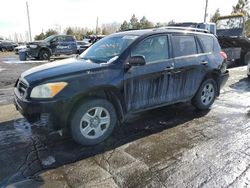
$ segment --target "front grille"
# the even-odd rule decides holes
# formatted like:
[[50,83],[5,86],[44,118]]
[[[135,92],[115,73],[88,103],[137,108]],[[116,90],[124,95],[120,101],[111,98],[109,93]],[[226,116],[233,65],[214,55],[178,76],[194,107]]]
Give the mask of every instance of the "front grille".
[[25,96],[28,86],[22,81],[19,79],[16,86],[19,92],[20,96],[23,96],[21,97]]

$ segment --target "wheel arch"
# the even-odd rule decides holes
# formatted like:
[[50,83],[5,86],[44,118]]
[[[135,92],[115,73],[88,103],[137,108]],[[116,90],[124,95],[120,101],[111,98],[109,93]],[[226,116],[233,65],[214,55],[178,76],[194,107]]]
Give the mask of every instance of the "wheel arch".
[[114,107],[116,111],[119,123],[120,121],[121,123],[124,119],[125,109],[123,108],[122,101],[123,101],[121,91],[120,93],[119,89],[112,86],[101,86],[103,87],[93,88],[92,88],[73,97],[71,101],[67,107],[67,112],[65,118],[65,122],[67,127],[69,124],[69,122],[72,117],[72,116],[76,110],[84,101],[93,99],[98,98],[105,99],[109,101]]
[[220,74],[221,74],[219,70],[212,70],[208,72],[205,76],[201,83],[203,83],[206,79],[210,79],[211,78],[215,80],[217,87],[217,91],[216,96],[219,96],[220,94]]
[[50,53],[50,57],[52,55],[52,51],[48,48],[46,47],[41,47],[39,50],[38,55],[40,55],[40,53],[44,50],[48,51]]

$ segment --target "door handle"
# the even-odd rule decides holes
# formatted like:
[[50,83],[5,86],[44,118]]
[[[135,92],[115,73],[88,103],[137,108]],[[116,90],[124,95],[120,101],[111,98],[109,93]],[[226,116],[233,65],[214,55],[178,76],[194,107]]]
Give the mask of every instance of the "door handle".
[[202,61],[201,64],[203,65],[207,65],[208,63],[208,61]]
[[174,67],[173,66],[169,66],[164,69],[166,71],[170,71],[174,69]]

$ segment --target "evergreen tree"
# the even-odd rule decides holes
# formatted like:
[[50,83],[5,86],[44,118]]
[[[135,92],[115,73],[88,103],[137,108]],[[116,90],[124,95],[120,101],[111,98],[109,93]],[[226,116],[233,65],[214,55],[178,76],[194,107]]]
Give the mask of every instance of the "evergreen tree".
[[120,31],[124,31],[129,30],[129,25],[127,21],[124,21],[120,27]]
[[250,13],[249,2],[248,0],[238,0],[238,2],[235,6],[231,7],[233,8],[232,13],[232,14],[236,14],[241,13],[248,18],[250,17]]
[[221,16],[220,13],[219,9],[217,9],[214,14],[210,17],[210,22],[216,22],[219,16],[220,17]]
[[[130,20],[130,23],[132,27],[131,29],[140,29],[140,23],[138,21],[137,17],[134,15],[133,15]],[[130,28],[129,27],[129,29],[130,29]]]

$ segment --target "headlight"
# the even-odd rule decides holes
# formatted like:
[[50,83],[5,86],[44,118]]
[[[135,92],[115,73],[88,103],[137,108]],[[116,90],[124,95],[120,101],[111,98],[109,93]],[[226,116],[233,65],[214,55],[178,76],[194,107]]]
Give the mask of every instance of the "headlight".
[[30,97],[33,98],[52,98],[61,91],[61,90],[67,86],[67,83],[65,82],[57,82],[55,83],[49,83],[37,86],[36,87],[32,89]]
[[30,48],[37,48],[37,45],[30,45]]

